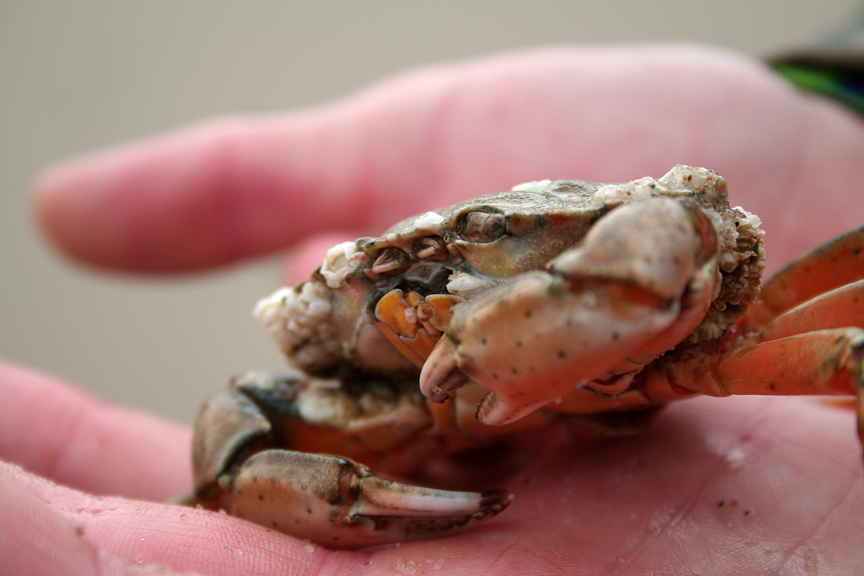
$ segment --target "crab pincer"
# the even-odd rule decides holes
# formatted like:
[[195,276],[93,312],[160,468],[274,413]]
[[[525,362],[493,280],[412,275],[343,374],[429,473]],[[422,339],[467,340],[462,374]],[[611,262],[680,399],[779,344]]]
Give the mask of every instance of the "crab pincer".
[[214,507],[223,509],[230,514],[332,548],[359,548],[447,535],[462,531],[504,510],[513,498],[506,490],[491,490],[480,493],[438,490],[399,483],[375,475],[366,467],[346,458],[277,449],[271,449],[257,453],[245,461],[227,482],[221,482],[222,490]]
[[[477,418],[486,425],[508,424],[569,393],[589,381],[616,391],[630,382],[625,376],[674,346],[702,322],[718,282],[716,232],[699,207],[668,198],[652,198],[616,209],[593,227],[579,246],[554,258],[543,271],[526,272],[501,283],[469,301],[453,306],[451,322],[423,367],[419,387],[431,401],[442,402],[459,387],[472,380],[491,391],[477,409]],[[649,221],[659,232],[645,237],[621,235],[621,230],[631,229]]]
[[194,456],[197,502],[207,508],[225,511],[230,514],[328,547],[353,549],[419,539],[425,539],[457,533],[499,513],[511,503],[512,495],[505,489],[470,492],[443,490],[410,485],[376,476],[365,466],[345,457],[299,451],[270,446],[276,438],[285,438],[292,419],[269,417],[270,409],[277,404],[284,410],[307,394],[315,393],[301,383],[263,373],[250,373],[235,380],[232,389],[218,395],[203,407],[196,422],[197,435]]

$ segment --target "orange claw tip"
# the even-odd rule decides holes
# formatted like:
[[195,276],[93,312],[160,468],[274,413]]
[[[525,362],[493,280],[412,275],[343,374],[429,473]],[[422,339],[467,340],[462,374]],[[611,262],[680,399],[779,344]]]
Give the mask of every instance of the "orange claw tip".
[[437,344],[423,366],[420,377],[420,388],[425,397],[432,402],[443,402],[452,396],[454,392],[470,380],[458,366],[455,360],[455,344],[445,335]]

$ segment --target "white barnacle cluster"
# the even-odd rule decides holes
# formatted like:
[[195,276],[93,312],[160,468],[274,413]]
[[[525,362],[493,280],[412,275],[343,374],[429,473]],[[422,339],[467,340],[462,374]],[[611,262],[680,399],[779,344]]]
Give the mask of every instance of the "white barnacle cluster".
[[[760,229],[761,218],[739,207],[726,209],[722,215],[714,215],[712,222],[718,231],[718,268],[722,274],[718,292],[705,319],[698,329],[690,336],[689,341],[696,342],[719,337],[756,298],[759,293],[762,274],[766,265],[763,241],[764,231]],[[715,222],[720,217],[720,225]]]
[[355,241],[348,241],[336,245],[329,249],[323,263],[319,269],[319,273],[324,277],[326,283],[329,288],[334,289],[341,287],[347,274],[357,269],[359,265],[358,252]]
[[511,190],[515,192],[522,192],[537,193],[545,191],[546,189],[553,182],[547,178],[546,180],[527,182],[514,186]]
[[[735,303],[749,304],[753,302],[760,291],[761,277],[766,265],[763,239],[764,231],[760,229],[761,219],[757,216],[739,207],[729,210],[729,214],[734,218],[734,224],[728,227],[735,229],[735,243],[734,250],[737,255],[737,264],[732,272],[724,276],[724,282],[734,289],[738,295],[738,299],[729,301]],[[725,271],[724,264],[731,267],[731,263],[721,263],[721,269]]]
[[323,284],[316,282],[305,282],[293,288],[285,287],[279,289],[269,296],[260,300],[255,307],[254,313],[265,326],[271,337],[277,342],[284,353],[294,359],[298,366],[317,365],[333,355],[336,338],[331,333],[329,318],[332,308],[330,301],[331,291]]
[[649,198],[657,193],[657,182],[651,177],[644,177],[644,178],[621,184],[606,184],[597,189],[591,199],[603,205],[612,206],[620,204]]
[[[755,299],[759,295],[761,275],[765,267],[764,249],[761,239],[764,233],[758,226],[761,222],[758,217],[740,209],[729,209],[724,217],[725,227],[722,234],[718,234],[719,246],[718,266],[722,274],[717,294],[705,318],[698,328],[687,339],[691,342],[699,342],[720,337]],[[729,220],[735,220],[739,226],[729,225]]]
[[445,221],[445,218],[438,213],[429,211],[416,218],[414,222],[414,227],[417,229],[427,228],[437,226],[441,224]]
[[755,260],[754,264],[761,266],[759,273],[764,266],[764,252],[756,250],[761,250],[761,246],[758,242],[765,233],[760,228],[761,220],[758,216],[747,211],[739,206],[729,210],[727,219],[731,221],[726,224],[725,234],[722,235],[721,241],[726,243],[725,250],[721,249],[719,265],[720,269],[727,273],[734,271],[741,262]]
[[707,201],[712,202],[719,196],[725,199],[727,192],[725,179],[709,169],[678,164],[666,174],[657,180],[658,183],[673,190],[683,190],[697,191],[705,196]]

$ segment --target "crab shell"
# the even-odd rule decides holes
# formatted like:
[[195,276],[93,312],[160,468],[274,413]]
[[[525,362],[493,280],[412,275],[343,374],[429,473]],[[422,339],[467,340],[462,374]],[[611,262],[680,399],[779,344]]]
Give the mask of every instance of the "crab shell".
[[[580,244],[601,217],[619,207],[653,198],[666,198],[688,208],[692,218],[706,220],[695,225],[705,230],[698,250],[712,260],[704,287],[710,294],[700,294],[699,310],[679,339],[667,342],[646,356],[647,362],[683,341],[697,342],[719,337],[757,296],[764,260],[759,219],[741,208],[729,208],[726,181],[711,170],[678,165],[658,180],[648,177],[622,184],[597,184],[579,180],[543,181],[519,185],[507,192],[489,194],[401,221],[378,238],[363,238],[335,246],[307,283],[279,290],[259,303],[255,310],[293,365],[309,374],[326,377],[365,373],[403,374],[421,367],[451,322],[451,309],[489,293],[495,286],[527,272],[545,270],[562,254]],[[629,262],[617,263],[614,257],[620,246],[610,246],[611,258],[604,262],[561,262],[557,265],[589,267],[592,275],[645,274],[635,282],[651,281],[653,289],[676,300],[689,280],[689,264],[676,255],[664,259],[664,239],[654,244],[635,228],[632,242],[643,243],[644,270],[633,270]],[[650,214],[638,214],[635,226],[650,226]],[[679,237],[665,238],[667,245],[680,241]],[[613,269],[618,264],[627,272]]]

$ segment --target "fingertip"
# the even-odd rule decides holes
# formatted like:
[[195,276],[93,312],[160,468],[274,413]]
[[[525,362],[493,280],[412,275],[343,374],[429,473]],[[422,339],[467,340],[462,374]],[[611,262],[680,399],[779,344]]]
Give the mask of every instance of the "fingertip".
[[32,214],[37,226],[47,237],[52,243],[70,257],[76,258],[76,254],[79,250],[78,243],[74,241],[75,235],[70,234],[69,224],[74,224],[77,219],[70,212],[71,206],[64,191],[70,187],[74,188],[74,177],[70,172],[74,165],[70,161],[64,163],[46,168],[38,175],[32,188]]
[[47,236],[65,255],[77,261],[102,267],[150,272],[169,272],[206,267],[231,259],[231,255],[215,254],[220,237],[214,219],[226,220],[224,212],[233,210],[224,200],[231,197],[220,192],[234,149],[233,142],[239,129],[237,120],[221,119],[204,125],[134,142],[106,151],[98,151],[62,162],[43,171],[32,188],[35,220]]
[[42,172],[33,189],[35,218],[50,240],[72,259],[101,267],[128,271],[169,273],[211,268],[279,250],[312,232],[363,223],[366,205],[353,180],[358,142],[337,137],[322,113],[311,112],[297,115],[222,118],[59,164]]

